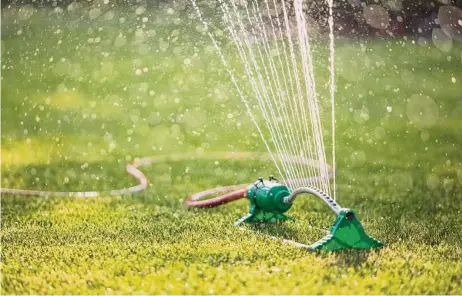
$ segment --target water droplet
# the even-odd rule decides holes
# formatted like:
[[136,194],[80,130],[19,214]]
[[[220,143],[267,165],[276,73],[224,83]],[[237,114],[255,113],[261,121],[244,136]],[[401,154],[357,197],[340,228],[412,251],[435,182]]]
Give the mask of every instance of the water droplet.
[[369,120],[370,119],[369,110],[364,105],[362,108],[354,111],[354,119],[357,123],[362,124],[363,124]]
[[126,42],[126,37],[124,36],[120,36],[120,35],[116,37],[114,41],[114,46],[119,47],[121,47],[125,45],[127,41]]
[[451,79],[452,83],[456,83],[456,81],[457,81],[455,77],[452,77]]
[[386,108],[387,112],[390,112],[388,113],[392,112],[392,106],[387,106]]
[[423,142],[425,142],[429,140],[430,139],[430,135],[428,131],[422,131],[421,134],[421,138]]
[[377,29],[384,29],[388,27],[389,23],[389,16],[387,10],[381,6],[376,4],[372,4],[365,7],[363,11],[364,17],[369,25]]
[[366,155],[364,151],[356,151],[352,153],[350,157],[351,162],[354,167],[358,167],[364,165],[366,161]]
[[375,136],[377,139],[381,139],[385,137],[386,135],[386,130],[382,127],[379,127],[375,128],[374,132]]
[[99,8],[92,8],[89,12],[89,16],[91,20],[92,18],[92,20],[96,18],[100,15],[101,12]]
[[105,13],[103,17],[105,21],[112,20],[114,17],[115,13],[113,11],[109,11]]
[[140,15],[144,13],[146,9],[144,6],[139,6],[137,9],[136,7],[135,14]]
[[427,39],[424,37],[419,37],[417,41],[417,42],[420,46],[425,47],[428,45]]
[[435,46],[440,50],[444,52],[450,52],[452,48],[452,39],[448,34],[447,36],[446,32],[439,28],[435,28],[432,32],[432,40]]
[[426,179],[426,184],[428,189],[433,190],[437,189],[439,185],[440,182],[438,176],[435,174],[429,174]]
[[136,69],[135,74],[138,76],[142,74],[142,70],[140,69]]
[[433,99],[428,96],[421,94],[415,94],[408,100],[407,107],[407,115],[409,119],[417,128],[422,129],[428,128],[432,126],[437,122],[439,114],[438,106]]
[[455,40],[462,41],[462,29],[460,28],[462,25],[462,10],[456,6],[449,5],[445,5],[439,7],[438,13],[438,17],[441,27],[445,32],[451,38]]
[[33,14],[34,12],[34,8],[32,5],[28,4],[21,7],[18,11],[18,18],[21,20],[26,20],[30,18]]

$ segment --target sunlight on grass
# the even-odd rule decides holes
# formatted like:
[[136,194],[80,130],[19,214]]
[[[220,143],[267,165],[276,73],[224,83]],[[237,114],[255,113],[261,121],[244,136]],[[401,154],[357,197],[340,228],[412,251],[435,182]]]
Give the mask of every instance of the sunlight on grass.
[[[107,12],[95,7],[66,12],[39,10],[16,27],[17,9],[4,9],[2,21],[10,27],[2,33],[2,187],[60,191],[107,190],[133,185],[135,181],[125,171],[125,165],[144,156],[153,156],[153,163],[141,168],[150,182],[146,192],[129,196],[82,199],[43,197],[2,196],[2,293],[7,294],[231,294],[461,294],[462,269],[461,214],[462,173],[460,155],[462,118],[460,48],[455,45],[452,53],[442,53],[430,46],[425,47],[402,40],[338,41],[337,46],[337,178],[339,203],[343,206],[354,208],[368,233],[388,244],[379,252],[347,252],[335,254],[316,254],[280,243],[283,238],[309,243],[319,238],[322,229],[332,226],[332,213],[309,198],[301,198],[287,214],[296,218],[296,222],[262,228],[248,227],[245,233],[233,227],[233,223],[249,211],[247,199],[212,209],[189,209],[182,203],[191,193],[223,185],[246,183],[277,173],[255,128],[205,34],[200,33],[196,23],[168,13],[159,13],[144,23],[143,16],[106,6]],[[328,122],[326,47],[322,42],[313,46],[320,103],[325,105],[322,121]],[[236,53],[226,47],[239,80],[246,80]],[[429,106],[421,106],[420,94],[428,96]],[[225,151],[252,151],[254,155],[231,154]],[[263,120],[258,106],[251,106],[258,120]],[[327,151],[331,137],[327,123],[325,134]],[[101,16],[83,24],[82,19],[97,14]]]
[[[64,90],[59,91],[56,93],[41,99],[43,103],[55,108],[62,110],[77,110],[83,107],[85,101],[81,98],[81,94],[80,94],[75,91],[71,91],[62,89]],[[61,88],[65,88],[63,85]]]
[[48,140],[41,138],[30,138],[20,141],[16,141],[13,145],[9,145],[6,147],[2,147],[1,152],[2,166],[8,166],[15,165],[17,166],[22,165],[22,166],[30,164],[49,164],[51,159],[52,159],[53,151],[56,147],[56,142]]

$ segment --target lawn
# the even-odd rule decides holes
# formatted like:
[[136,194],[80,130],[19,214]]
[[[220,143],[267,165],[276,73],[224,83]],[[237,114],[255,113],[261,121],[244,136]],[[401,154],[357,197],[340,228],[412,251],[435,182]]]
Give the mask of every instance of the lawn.
[[[177,10],[166,9],[158,12],[108,9],[40,10],[31,15],[12,9],[2,9],[1,171],[2,187],[64,191],[103,190],[133,185],[135,181],[125,173],[125,165],[138,157],[187,153],[192,159],[158,162],[142,169],[151,183],[145,192],[124,197],[70,198],[1,196],[1,292],[5,294],[266,294],[270,293],[297,294],[462,294],[462,208],[462,94],[462,53],[460,44],[447,53],[441,52],[430,43],[424,45],[401,39],[350,41],[337,41],[337,175],[339,204],[355,209],[369,234],[388,245],[377,252],[313,253],[269,239],[269,235],[310,243],[321,237],[317,227],[328,228],[334,219],[319,202],[300,197],[289,213],[297,222],[245,232],[233,227],[233,222],[248,211],[248,202],[243,200],[212,209],[198,210],[185,208],[183,202],[189,194],[217,186],[252,182],[259,176],[275,175],[275,168],[270,162],[259,160],[202,159],[212,152],[265,152],[265,148],[208,39],[196,22]],[[330,146],[326,46],[320,41],[313,48],[326,131],[326,146]],[[231,49],[224,45],[225,52],[232,55]],[[238,60],[230,60],[238,68]]]

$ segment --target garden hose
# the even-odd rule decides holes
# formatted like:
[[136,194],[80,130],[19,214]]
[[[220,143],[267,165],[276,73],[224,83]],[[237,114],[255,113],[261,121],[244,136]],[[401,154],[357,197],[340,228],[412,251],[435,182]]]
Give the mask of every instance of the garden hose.
[[[247,196],[248,187],[251,185],[247,184],[242,184],[240,185],[233,185],[221,187],[210,189],[196,193],[192,194],[186,199],[185,204],[190,207],[207,208],[215,207],[220,205],[244,198]],[[301,182],[304,184],[315,184],[321,181],[321,177],[312,177],[310,178],[303,178],[291,180],[288,180],[288,182],[293,181]],[[206,199],[206,197],[216,195],[218,194],[224,194],[213,198]],[[329,179],[333,173],[328,165]]]
[[111,196],[115,196],[126,195],[144,191],[148,185],[148,181],[144,174],[137,168],[141,165],[135,162],[136,163],[130,163],[126,165],[126,172],[133,177],[138,180],[139,184],[128,188],[117,189],[108,191],[78,191],[80,192],[72,191],[68,192],[60,191],[46,191],[32,190],[22,189],[0,188],[0,194],[4,194],[26,196],[36,196],[43,197],[47,196],[56,197],[68,197],[83,198],[88,197]]
[[268,157],[259,153],[241,152],[209,152],[207,153],[182,153],[167,155],[160,155],[147,157],[137,158],[131,163],[126,165],[126,172],[137,180],[138,184],[134,186],[106,191],[47,191],[23,189],[5,188],[0,188],[0,194],[24,196],[32,196],[43,197],[47,196],[56,197],[67,197],[84,198],[106,196],[119,196],[132,194],[144,191],[148,186],[149,182],[145,175],[138,169],[142,167],[146,167],[155,163],[172,161],[197,160],[215,160],[217,159],[228,160],[264,158]]
[[[200,208],[211,207],[215,207],[227,203],[240,199],[245,198],[247,190],[248,185],[246,184],[244,185],[234,185],[211,189],[193,194],[189,196],[185,202],[186,205],[190,207],[196,207]],[[203,199],[206,197],[212,195],[220,194],[221,192],[226,194],[213,198],[209,199]]]
[[[155,163],[173,161],[198,160],[240,160],[259,159],[263,161],[270,161],[270,156],[264,153],[244,152],[208,152],[206,153],[179,153],[167,155],[161,155],[137,158],[133,162],[126,165],[126,172],[137,180],[138,184],[127,188],[123,188],[106,191],[49,191],[11,188],[0,188],[0,194],[10,195],[43,197],[47,196],[54,197],[66,197],[85,198],[105,196],[117,196],[128,195],[144,191],[148,186],[149,182],[145,175],[138,168],[150,166]],[[237,194],[230,194],[229,191],[243,188],[247,185],[238,185],[236,186],[229,186],[209,190],[192,195],[188,198],[187,205],[195,207],[211,207],[238,199],[244,197]],[[298,162],[304,165],[308,165],[315,166],[319,165],[317,161],[300,157],[289,156],[285,156],[289,161]],[[216,194],[226,192],[229,194],[205,201],[200,200],[207,196]]]

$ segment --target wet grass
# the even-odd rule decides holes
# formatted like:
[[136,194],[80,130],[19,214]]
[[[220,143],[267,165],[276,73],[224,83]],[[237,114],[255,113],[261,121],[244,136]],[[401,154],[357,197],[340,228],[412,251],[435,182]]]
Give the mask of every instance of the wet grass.
[[[244,233],[231,224],[248,210],[245,200],[209,210],[189,210],[181,203],[189,193],[215,186],[251,182],[257,177],[276,173],[271,164],[257,161],[195,160],[158,163],[143,169],[151,183],[148,191],[128,197],[106,197],[85,199],[2,196],[2,293],[21,294],[180,293],[295,294],[461,294],[462,268],[461,230],[462,178],[461,154],[462,94],[461,50],[458,46],[450,53],[442,53],[432,47],[421,47],[409,41],[370,41],[361,43],[339,42],[337,50],[338,76],[337,110],[339,203],[356,210],[369,233],[388,244],[379,252],[346,252],[334,254],[315,254],[271,240],[267,234],[309,242],[321,237],[316,227],[328,227],[333,218],[319,203],[301,198],[290,212],[298,222]],[[57,25],[62,16],[49,16],[53,21],[41,23],[45,16],[36,16],[15,24],[5,17],[2,29],[2,187],[56,190],[102,190],[132,185],[134,181],[124,173],[124,165],[136,157],[180,152],[201,153],[216,151],[266,151],[207,39],[185,20],[175,24],[175,16],[145,22],[144,35],[136,31],[143,23],[127,13],[125,23],[120,25],[121,12],[115,11],[114,21],[82,21],[73,14],[68,15],[70,26]],[[325,47],[320,43],[315,49],[319,89],[328,130],[328,101],[324,100],[327,77]],[[417,94],[429,96],[438,110],[438,114],[408,100]],[[115,38],[125,36],[125,45],[115,47]],[[326,143],[331,141],[326,130]]]

